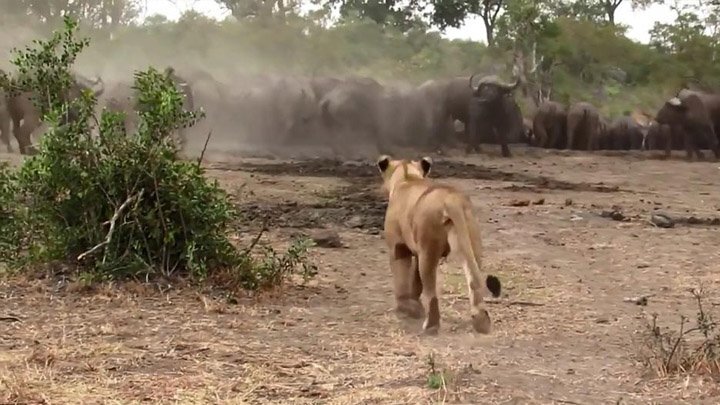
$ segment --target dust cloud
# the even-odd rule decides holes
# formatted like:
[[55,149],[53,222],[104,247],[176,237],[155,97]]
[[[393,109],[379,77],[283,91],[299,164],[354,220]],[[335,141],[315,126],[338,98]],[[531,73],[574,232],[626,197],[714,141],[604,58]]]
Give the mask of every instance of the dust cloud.
[[[282,30],[241,28],[222,23],[211,24],[203,21],[168,23],[125,28],[114,36],[81,30],[82,36],[89,37],[92,43],[79,57],[75,66],[77,72],[89,77],[100,76],[105,84],[105,90],[99,101],[99,108],[110,102],[129,105],[132,94],[133,72],[151,66],[162,69],[170,65],[192,88],[195,108],[202,107],[207,116],[188,131],[187,155],[199,155],[210,133],[205,157],[211,159],[233,156],[248,156],[306,158],[372,158],[389,146],[412,147],[423,145],[432,135],[437,102],[419,88],[420,81],[395,80],[356,69],[352,72],[336,63],[330,68],[315,54],[304,53],[299,39],[290,40],[290,35],[303,36],[304,32],[294,32],[292,27]],[[34,38],[48,38],[51,28],[4,23],[0,31],[1,69],[13,72],[11,48],[28,46]],[[451,129],[453,123],[443,123]]]

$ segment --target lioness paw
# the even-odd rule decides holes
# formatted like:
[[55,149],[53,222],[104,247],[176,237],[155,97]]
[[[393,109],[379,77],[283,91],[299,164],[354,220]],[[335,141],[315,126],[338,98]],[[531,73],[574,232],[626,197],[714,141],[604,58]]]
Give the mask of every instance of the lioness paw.
[[404,300],[397,303],[396,309],[397,311],[415,319],[420,319],[424,317],[425,311],[422,303],[416,300]]
[[426,319],[424,323],[423,324],[423,333],[424,335],[433,336],[438,335],[439,329],[439,323],[437,323],[433,325],[430,324],[429,319]]
[[490,333],[491,329],[491,321],[487,310],[483,309],[478,309],[474,311],[472,317],[472,321],[474,330],[479,333],[486,334]]

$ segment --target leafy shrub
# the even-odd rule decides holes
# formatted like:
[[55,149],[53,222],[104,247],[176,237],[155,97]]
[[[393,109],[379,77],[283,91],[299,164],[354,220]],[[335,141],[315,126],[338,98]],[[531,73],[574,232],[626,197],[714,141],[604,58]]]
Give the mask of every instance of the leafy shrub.
[[11,170],[6,162],[0,162],[0,262],[7,262],[16,259],[20,243],[22,225],[21,224],[22,218],[18,217],[17,184],[15,173]]
[[[41,140],[39,153],[27,159],[17,173],[0,172],[0,202],[6,209],[0,218],[0,234],[21,224],[23,235],[0,241],[23,253],[25,259],[32,262],[58,260],[75,263],[86,274],[93,274],[102,280],[129,277],[149,279],[158,276],[186,275],[195,280],[204,280],[215,270],[235,275],[239,287],[258,288],[279,284],[300,265],[307,275],[310,265],[304,262],[307,244],[295,244],[286,256],[269,251],[265,260],[254,261],[248,252],[239,252],[228,239],[229,227],[238,217],[225,191],[215,182],[205,178],[199,163],[181,160],[173,134],[180,128],[190,126],[203,117],[202,112],[182,110],[183,97],[168,74],[150,68],[135,74],[136,106],[140,122],[136,134],[126,135],[122,115],[105,111],[97,121],[93,114],[96,101],[88,90],[72,101],[61,97],[71,84],[70,67],[80,51],[88,44],[87,40],[75,40],[76,22],[66,18],[65,32],[54,34],[49,41],[35,41],[37,48],[18,51],[14,62],[20,75],[11,82],[37,94],[49,95],[35,100],[50,128]],[[72,110],[75,120],[62,119]],[[99,136],[91,136],[96,128]]]

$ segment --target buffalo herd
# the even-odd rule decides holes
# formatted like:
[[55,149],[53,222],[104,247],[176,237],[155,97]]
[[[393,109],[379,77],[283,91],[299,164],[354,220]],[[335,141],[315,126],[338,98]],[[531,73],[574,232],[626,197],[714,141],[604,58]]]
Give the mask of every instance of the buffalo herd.
[[688,160],[695,154],[699,160],[704,158],[701,149],[710,149],[716,158],[720,158],[720,94],[682,89],[677,95],[664,102],[653,118],[637,111],[618,117],[611,121],[601,116],[597,108],[586,102],[578,102],[567,106],[554,101],[546,101],[539,106],[528,129],[528,138],[531,145],[546,148],[588,150],[664,150],[666,157],[670,155],[672,150],[686,150]]
[[[674,149],[684,149],[690,159],[693,153],[702,160],[700,149],[711,149],[719,159],[720,111],[720,95],[684,89],[663,104],[654,116],[635,112],[610,120],[606,119],[593,104],[583,101],[565,105],[556,101],[542,101],[531,117],[523,117],[514,93],[521,83],[520,77],[507,84],[494,75],[455,77],[429,80],[418,85],[379,82],[373,78],[358,76],[333,77],[325,76],[235,75],[230,87],[203,70],[186,70],[179,74],[169,66],[164,73],[173,80],[184,99],[186,109],[203,107],[209,117],[209,126],[222,128],[242,143],[287,150],[294,146],[314,144],[327,147],[338,157],[350,155],[354,144],[372,145],[381,153],[392,153],[396,147],[416,147],[428,152],[440,151],[445,147],[463,143],[467,153],[479,152],[481,143],[499,143],[503,157],[512,156],[508,144],[525,143],[539,148],[587,150],[664,150],[667,156]],[[31,101],[31,93],[0,93],[0,135],[9,152],[13,151],[10,141],[11,128],[22,154],[32,153],[31,136],[40,125],[40,114]],[[125,127],[130,134],[137,126],[135,91],[130,80],[106,86],[101,78],[89,79],[74,73],[75,80],[64,98],[76,97],[81,89],[91,90],[98,99],[98,108],[126,113]],[[181,146],[186,144],[186,128],[178,133]]]

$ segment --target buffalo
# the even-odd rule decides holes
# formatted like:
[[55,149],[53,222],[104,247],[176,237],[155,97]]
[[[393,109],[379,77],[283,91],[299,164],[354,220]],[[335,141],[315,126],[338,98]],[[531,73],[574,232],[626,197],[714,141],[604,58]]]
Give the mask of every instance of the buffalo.
[[600,149],[621,150],[641,150],[644,137],[644,132],[642,127],[630,116],[624,116],[616,118],[606,131],[605,144]]
[[566,138],[566,145],[565,149],[578,149],[595,150],[599,148],[599,140],[600,120],[599,113],[596,107],[587,102],[578,102],[570,106],[567,113]]
[[438,150],[448,141],[447,134],[453,132],[453,121],[461,121],[464,125],[464,138],[469,140],[469,126],[468,117],[469,107],[473,92],[467,85],[468,77],[453,77],[453,78],[429,80],[418,86],[419,94],[431,103],[432,126],[427,137],[422,145],[434,150]]
[[7,100],[5,91],[0,88],[0,139],[6,146],[7,152],[11,153],[15,152],[14,151],[11,144],[11,135],[10,131],[11,125],[11,118],[9,113]]
[[538,109],[533,119],[533,124],[534,146],[538,146],[544,148],[555,148],[560,149],[565,144],[563,140],[565,136],[567,116],[567,112],[565,106],[560,103],[553,101],[545,101],[539,105]]
[[522,116],[519,108],[512,95],[513,91],[520,85],[520,77],[513,84],[503,83],[494,75],[482,77],[476,86],[473,85],[474,74],[469,80],[469,85],[472,90],[472,97],[469,103],[467,132],[468,138],[467,152],[480,151],[480,144],[483,134],[490,134],[500,144],[503,158],[512,156],[508,146],[508,133],[522,134],[523,130]]
[[[32,146],[32,135],[41,125],[41,113],[35,105],[33,101],[34,92],[26,91],[22,91],[16,94],[7,94],[7,109],[12,120],[13,124],[13,131],[21,154],[31,154],[35,152]],[[71,84],[63,96],[64,102],[69,102],[80,96],[81,91],[86,90],[92,91],[95,97],[100,97],[104,91],[104,83],[100,77],[90,79],[86,78],[79,74],[75,73]],[[71,110],[64,119],[64,122],[71,121],[77,118]]]
[[352,140],[363,140],[368,139],[375,143],[380,153],[384,154],[392,152],[388,149],[388,143],[381,131],[380,121],[381,111],[381,101],[383,97],[384,89],[381,84],[371,78],[351,78],[339,83],[320,100],[320,106],[322,121],[326,128],[333,132],[333,139],[330,143],[335,155],[341,155],[348,150],[340,145],[346,146]]
[[[682,98],[674,97],[664,103],[655,116],[655,121],[662,125],[669,125],[671,133],[681,134],[684,141],[688,161],[692,159],[693,151],[699,160],[704,158],[699,145],[704,140],[715,155],[716,159],[720,157],[720,151],[718,139],[714,127],[712,117],[699,94],[691,93],[685,93]],[[669,157],[672,144],[672,139],[664,139],[665,147],[665,155]]]

